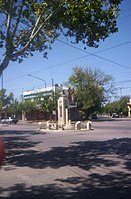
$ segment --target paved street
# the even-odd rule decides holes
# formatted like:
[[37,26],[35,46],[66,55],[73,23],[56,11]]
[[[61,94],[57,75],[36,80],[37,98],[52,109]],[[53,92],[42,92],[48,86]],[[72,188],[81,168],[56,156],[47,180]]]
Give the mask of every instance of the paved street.
[[131,120],[122,119],[116,119],[111,121],[105,121],[93,122],[94,131],[85,131],[39,132],[37,130],[39,125],[35,124],[1,125],[0,128],[0,134],[4,138],[6,149],[6,156],[4,165],[0,171],[0,199],[37,199],[35,198],[44,199],[65,199],[69,198],[74,199],[131,199]]

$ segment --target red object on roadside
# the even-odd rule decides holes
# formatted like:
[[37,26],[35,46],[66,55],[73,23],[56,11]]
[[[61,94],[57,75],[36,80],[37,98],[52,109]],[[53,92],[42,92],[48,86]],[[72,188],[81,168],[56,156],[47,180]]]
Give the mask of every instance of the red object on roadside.
[[0,165],[1,167],[4,157],[4,143],[1,137],[0,140]]

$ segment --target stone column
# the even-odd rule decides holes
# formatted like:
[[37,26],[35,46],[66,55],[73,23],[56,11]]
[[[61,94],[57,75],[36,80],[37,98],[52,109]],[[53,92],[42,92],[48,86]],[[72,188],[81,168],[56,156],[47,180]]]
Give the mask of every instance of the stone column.
[[128,107],[128,117],[131,117],[131,107],[130,106],[126,106]]
[[66,109],[68,108],[68,100],[67,96],[63,95],[64,96],[59,97],[58,102],[58,124],[62,125],[66,125],[67,119],[67,114],[68,116],[67,111]]
[[26,121],[26,112],[22,110],[22,122]]
[[65,111],[66,111],[66,125],[70,124],[69,123],[69,111],[67,107]]

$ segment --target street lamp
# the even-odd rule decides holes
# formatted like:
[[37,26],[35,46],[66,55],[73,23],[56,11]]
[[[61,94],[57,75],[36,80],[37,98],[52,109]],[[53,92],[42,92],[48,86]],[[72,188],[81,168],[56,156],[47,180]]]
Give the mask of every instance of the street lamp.
[[45,92],[46,90],[46,81],[45,80],[40,78],[36,76],[30,75],[32,74],[26,74],[29,76],[42,81],[45,83]]

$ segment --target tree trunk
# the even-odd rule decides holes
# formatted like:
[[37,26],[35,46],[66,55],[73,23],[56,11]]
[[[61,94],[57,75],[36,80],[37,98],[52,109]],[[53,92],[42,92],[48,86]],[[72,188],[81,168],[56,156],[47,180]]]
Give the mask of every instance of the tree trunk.
[[3,69],[6,69],[9,63],[10,59],[7,57],[5,57],[3,61],[0,65],[0,76],[1,76],[3,71],[5,70]]

